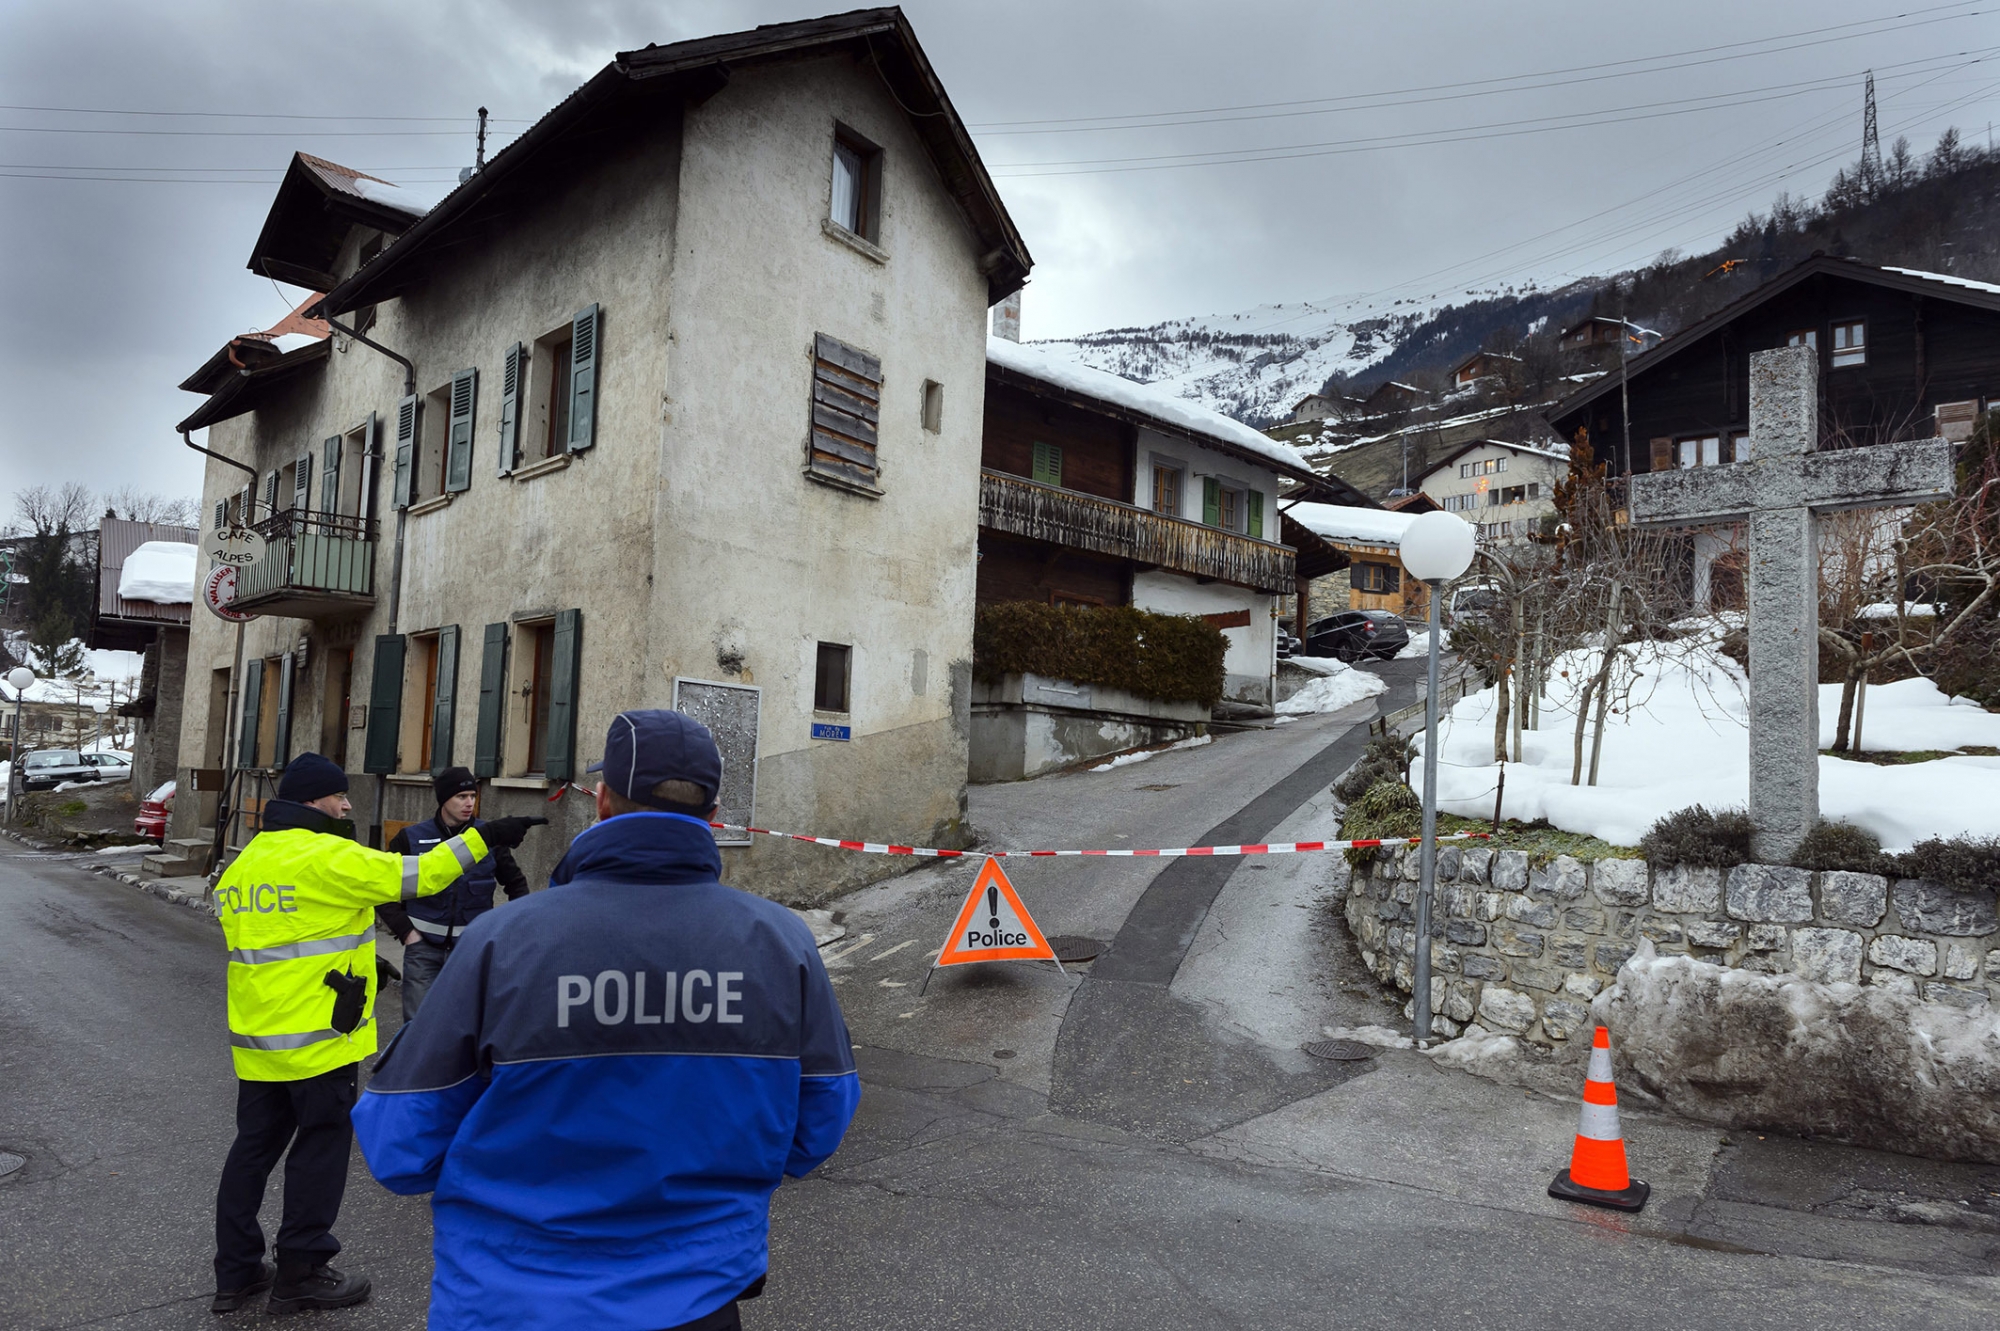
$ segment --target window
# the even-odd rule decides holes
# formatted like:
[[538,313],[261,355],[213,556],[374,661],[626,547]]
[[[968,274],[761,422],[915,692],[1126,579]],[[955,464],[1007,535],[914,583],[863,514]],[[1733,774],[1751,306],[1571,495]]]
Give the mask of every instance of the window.
[[439,653],[439,634],[431,633],[410,635],[404,679],[399,770],[410,772],[429,771],[432,766],[432,726],[437,700]]
[[1461,478],[1470,478],[1472,474],[1473,464],[1469,463],[1461,463],[1459,470],[1459,474]]
[[1400,588],[1400,569],[1394,566],[1369,562],[1358,562],[1353,565],[1351,581],[1354,588],[1363,592],[1390,594],[1398,592]]
[[525,715],[528,723],[527,768],[528,772],[543,772],[545,767],[552,698],[554,635],[553,621],[523,626],[528,649],[523,658],[528,664],[528,678],[522,690]]
[[1539,483],[1535,482],[1529,482],[1526,487],[1526,499],[1531,501],[1539,498],[1540,490]]
[[503,665],[507,675],[504,726],[496,724],[475,742],[475,762],[497,766],[501,750],[507,754],[509,775],[543,776],[552,781],[568,781],[576,777],[575,722],[579,704],[581,668],[581,611],[564,609],[552,617],[514,624],[511,649],[500,649],[497,643],[506,633],[504,624],[487,627],[481,667],[482,712],[493,710],[486,702],[487,680],[492,677],[496,694],[502,690],[498,682]]
[[1786,337],[1786,346],[1802,346],[1817,349],[1817,329],[1807,329],[1794,331]]
[[842,713],[849,712],[851,646],[821,642],[817,646],[814,697],[814,710]]
[[1456,512],[1468,511],[1478,506],[1480,495],[1476,492],[1444,496],[1441,506],[1445,511]]
[[940,433],[942,426],[943,394],[942,385],[935,380],[926,380],[923,385],[922,394],[921,421],[923,430],[932,433]]
[[824,334],[816,334],[812,372],[811,422],[807,474],[813,478],[872,494],[879,493],[878,437],[877,430],[883,378],[880,359]]
[[879,240],[881,149],[844,127],[836,127],[833,151],[830,220],[852,234],[873,242]]
[[1836,368],[1866,364],[1866,322],[1857,320],[1834,324],[1832,331],[1831,365]]
[[602,323],[601,307],[594,303],[575,314],[570,321],[538,338],[531,349],[510,348],[502,358],[499,470],[509,473],[516,466],[583,451],[593,446]]
[[1181,511],[1184,471],[1180,467],[1155,461],[1152,470],[1152,507],[1156,512],[1170,516],[1179,516]]
[[1492,461],[1491,466],[1492,470],[1498,473],[1505,473],[1508,469],[1508,458],[1504,456],[1496,458]]
[[351,702],[353,649],[328,649],[323,654],[324,672],[319,752],[340,767],[345,768],[347,759],[347,740]]
[[1751,443],[1749,434],[1745,432],[1734,432],[1729,435],[1730,447],[1730,457],[1733,462],[1743,462],[1749,460],[1751,456]]
[[573,337],[568,326],[538,341],[530,374],[548,389],[538,396],[528,452],[535,460],[558,456],[567,451],[572,400]]
[[1243,530],[1243,491],[1224,487],[1220,491],[1218,519],[1217,525],[1226,530],[1233,531]]
[[412,505],[444,493],[445,470],[451,407],[451,382],[447,382],[424,396],[421,407],[419,430],[420,439],[409,497]]
[[1719,436],[1703,436],[1678,440],[1679,465],[1683,470],[1701,466],[1716,466],[1721,462]]
[[1032,444],[1031,479],[1040,483],[1058,487],[1062,485],[1063,450],[1060,446],[1037,441]]

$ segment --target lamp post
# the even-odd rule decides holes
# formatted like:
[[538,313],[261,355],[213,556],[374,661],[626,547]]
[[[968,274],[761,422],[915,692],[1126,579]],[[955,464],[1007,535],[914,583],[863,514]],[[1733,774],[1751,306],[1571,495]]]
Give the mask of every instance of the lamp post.
[[1440,632],[1442,585],[1463,573],[1473,559],[1475,543],[1474,527],[1450,512],[1436,511],[1418,516],[1405,531],[1400,544],[1400,558],[1405,570],[1429,588],[1426,718],[1420,854],[1421,876],[1417,899],[1413,967],[1414,1040],[1421,1042],[1430,1039],[1432,1014],[1430,922],[1435,880],[1436,846]]
[[20,739],[21,719],[26,690],[36,682],[36,676],[31,669],[21,665],[8,672],[5,680],[14,690],[16,703],[10,752],[6,820],[10,824],[16,820],[16,792],[20,771]]

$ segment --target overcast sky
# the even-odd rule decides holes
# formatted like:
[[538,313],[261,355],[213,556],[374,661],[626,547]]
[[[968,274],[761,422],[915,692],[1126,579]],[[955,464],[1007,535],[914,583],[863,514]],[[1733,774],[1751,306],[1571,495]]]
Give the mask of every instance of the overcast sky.
[[[1860,148],[1862,71],[1875,69],[1884,148],[1902,131],[1924,150],[1948,122],[1983,140],[2000,112],[2000,23],[1979,4],[1683,0],[1671,5],[1311,2],[1238,0],[913,0],[905,6],[1037,259],[1023,323],[1030,339],[1288,301],[1341,299],[1369,303],[1617,269],[1672,247],[1703,248],[1781,188],[1812,196]],[[193,492],[201,473],[170,427],[197,403],[173,387],[231,335],[275,323],[296,297],[243,267],[281,170],[295,147],[438,193],[472,157],[473,108],[490,107],[503,143],[621,50],[834,11],[809,1],[363,0],[313,5],[101,0],[89,5],[0,2],[0,287],[0,495],[44,481]],[[87,113],[102,111],[231,113],[230,118]]]

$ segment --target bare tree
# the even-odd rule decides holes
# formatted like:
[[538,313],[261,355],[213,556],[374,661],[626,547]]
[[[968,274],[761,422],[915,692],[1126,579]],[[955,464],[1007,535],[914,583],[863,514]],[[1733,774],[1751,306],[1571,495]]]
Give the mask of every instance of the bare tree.
[[200,499],[190,496],[168,496],[129,485],[105,496],[107,515],[114,515],[131,521],[184,526],[199,526]]

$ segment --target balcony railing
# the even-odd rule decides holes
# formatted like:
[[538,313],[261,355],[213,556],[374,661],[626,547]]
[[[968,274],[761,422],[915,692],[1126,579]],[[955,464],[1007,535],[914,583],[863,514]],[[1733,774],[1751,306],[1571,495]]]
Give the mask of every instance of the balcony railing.
[[367,519],[289,508],[254,526],[268,543],[265,559],[239,572],[234,607],[257,613],[313,619],[354,612],[373,604],[373,560],[378,524]]
[[1292,549],[1100,497],[1057,488],[987,469],[981,477],[980,524],[984,528],[1078,549],[1130,559],[1136,563],[1276,594],[1295,589],[1295,556]]

